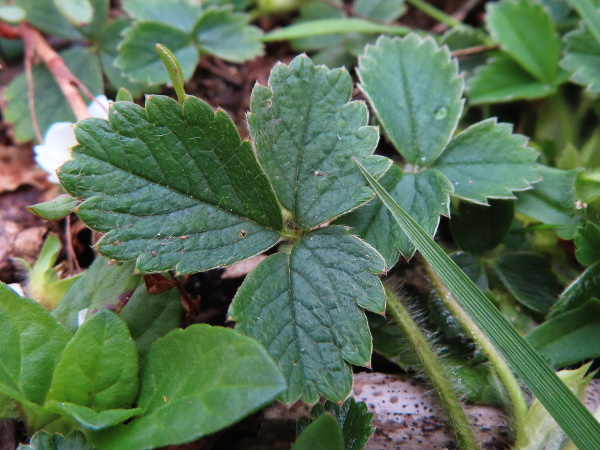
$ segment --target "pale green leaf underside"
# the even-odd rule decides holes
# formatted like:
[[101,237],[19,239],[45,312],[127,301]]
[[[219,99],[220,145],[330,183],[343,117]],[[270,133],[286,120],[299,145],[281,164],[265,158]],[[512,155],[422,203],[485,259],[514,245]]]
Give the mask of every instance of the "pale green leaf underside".
[[94,9],[89,0],[54,0],[54,5],[57,9],[68,21],[76,26],[83,26],[92,21]]
[[135,345],[123,320],[111,311],[101,311],[85,321],[65,348],[55,370],[47,400],[72,403],[99,411],[111,409],[124,409],[129,408],[137,395],[138,387],[138,358]]
[[[202,7],[199,1],[187,0],[171,0],[167,1],[161,0],[124,0],[123,7],[129,16],[138,21],[149,21],[160,22],[188,33],[192,31],[195,23],[202,11]],[[162,41],[157,41],[164,44]]]
[[34,301],[20,296],[4,284],[0,282],[0,343],[0,392],[20,402],[28,401],[39,404],[43,404],[51,382],[53,372],[61,353],[71,336],[64,328],[53,319],[47,311]]
[[106,410],[98,412],[91,408],[71,403],[50,401],[44,406],[49,410],[58,414],[69,416],[86,428],[93,430],[98,430],[117,425],[142,412],[141,408],[129,409],[116,409]]
[[[403,173],[399,166],[395,165],[381,178],[380,182],[398,203],[433,237],[438,226],[440,215],[449,216],[449,199],[452,192],[452,186],[445,176],[436,170],[432,169],[416,173]],[[388,210],[379,199],[375,198],[365,205],[341,218],[338,222],[352,227],[352,231],[378,250],[385,260],[388,268],[392,267],[398,260],[400,254],[407,258],[411,258],[415,250],[414,245],[402,231]]]
[[528,0],[506,0],[496,3],[490,3],[488,7],[487,25],[495,39],[501,44],[502,48],[521,64],[524,69],[536,78],[546,83],[553,82],[558,68],[559,50],[559,41],[550,15],[539,2]]
[[233,12],[228,8],[207,10],[194,26],[193,34],[199,47],[203,51],[214,55],[225,60],[236,62],[246,61],[262,54],[263,48],[261,40],[262,32],[260,28],[248,24],[247,17],[242,14]]
[[76,197],[87,199],[78,208],[78,214],[91,228],[108,233],[97,243],[98,250],[107,257],[123,260],[136,259],[139,271],[152,272],[176,269],[181,273],[191,273],[233,263],[255,255],[275,244],[279,238],[278,232],[283,227],[280,209],[270,186],[255,158],[249,143],[241,141],[237,129],[225,111],[214,112],[206,103],[194,97],[187,97],[182,108],[172,99],[160,96],[149,96],[144,109],[129,102],[112,103],[109,115],[110,122],[90,119],[79,123],[75,128],[79,145],[73,151],[74,158],[61,168],[59,176],[66,190]]
[[507,56],[499,54],[482,67],[476,70],[469,88],[469,100],[472,104],[495,103],[542,98],[550,95],[556,91],[556,86],[540,81],[527,72],[516,62]]
[[582,23],[580,27],[565,36],[566,46],[566,52],[564,57],[561,61],[561,65],[571,73],[571,81],[586,86],[592,92],[600,92],[600,45],[594,38],[592,34],[586,26]]
[[315,67],[308,57],[302,55],[295,58],[289,66],[279,64],[272,70],[268,86],[255,86],[251,99],[251,112],[248,117],[249,128],[254,141],[258,156],[283,206],[291,212],[300,228],[310,228],[329,220],[369,200],[372,196],[350,157],[381,159],[372,155],[378,141],[378,133],[376,128],[366,126],[368,122],[368,111],[363,102],[349,102],[352,91],[352,81],[345,69],[328,70],[325,66]]
[[573,239],[581,219],[577,212],[575,203],[576,199],[575,182],[580,169],[566,171],[540,165],[539,170],[542,180],[534,185],[534,189],[527,191],[518,194],[517,211],[540,221],[545,224],[558,225],[557,234],[564,239]]
[[445,253],[406,212],[401,209],[381,186],[364,168],[360,170],[388,208],[392,211],[396,220],[415,243],[418,249],[459,302],[461,306],[473,319],[499,350],[515,372],[523,379],[526,384],[569,436],[580,449],[595,450],[600,439],[600,425],[582,403],[578,400],[545,362],[543,358],[529,345],[493,304]]
[[444,152],[432,166],[447,177],[452,184],[455,196],[478,203],[487,204],[487,198],[514,198],[512,191],[518,191],[530,188],[532,183],[541,178],[534,164],[538,154],[532,149],[527,147],[526,137],[512,133],[512,125],[504,123],[497,124],[496,119],[488,119],[469,127],[453,138]]
[[170,49],[180,63],[184,79],[190,79],[199,59],[199,53],[190,36],[185,32],[166,24],[159,22],[138,22],[124,32],[124,40],[120,47],[120,52],[115,61],[116,65],[121,68],[128,77],[136,81],[151,84],[160,84],[170,82],[168,75],[156,51],[155,44],[159,43]]
[[263,348],[254,341],[230,329],[205,325],[193,325],[184,330],[174,330],[154,344],[149,353],[141,372],[138,405],[145,412],[127,424],[114,427],[109,430],[92,433],[91,442],[100,449],[127,450],[134,448],[154,448],[166,445],[188,442],[202,436],[210,434],[230,425],[263,406],[285,389],[285,382],[280,372]]
[[384,271],[384,262],[380,255],[356,237],[347,235],[343,227],[331,227],[311,232],[293,247],[290,254],[277,253],[261,263],[246,279],[235,297],[229,313],[233,321],[238,322],[237,329],[261,342],[282,369],[288,382],[288,390],[280,399],[292,403],[299,398],[308,403],[316,402],[321,394],[335,401],[343,400],[348,394],[352,385],[352,374],[344,360],[364,366],[369,364],[372,346],[370,334],[365,316],[360,307],[379,313],[385,310],[385,298],[382,284],[374,274]]
[[375,46],[368,46],[366,51],[359,61],[359,74],[362,89],[376,113],[386,133],[398,151],[414,166],[427,166],[438,157],[450,139],[457,125],[463,106],[461,99],[463,88],[463,79],[458,77],[456,62],[451,60],[447,48],[439,48],[433,39],[412,34],[402,39],[381,37]]

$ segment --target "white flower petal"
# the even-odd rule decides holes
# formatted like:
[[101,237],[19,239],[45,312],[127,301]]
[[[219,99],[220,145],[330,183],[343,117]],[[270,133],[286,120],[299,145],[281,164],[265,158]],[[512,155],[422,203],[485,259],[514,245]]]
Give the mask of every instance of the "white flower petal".
[[88,311],[88,308],[87,308],[80,310],[78,313],[77,320],[77,324],[79,328],[84,322]]
[[88,111],[91,117],[99,118],[104,119],[108,119],[108,112],[109,104],[113,101],[109,101],[104,95],[100,95],[96,97],[97,101],[93,101],[88,107]]
[[70,148],[76,145],[77,143],[73,129],[73,124],[69,122],[58,122],[51,125],[44,138],[44,144],[34,146],[35,158],[36,162],[45,170],[50,174],[48,180],[54,183],[58,183],[58,179],[56,175],[56,170],[64,163],[71,158]]

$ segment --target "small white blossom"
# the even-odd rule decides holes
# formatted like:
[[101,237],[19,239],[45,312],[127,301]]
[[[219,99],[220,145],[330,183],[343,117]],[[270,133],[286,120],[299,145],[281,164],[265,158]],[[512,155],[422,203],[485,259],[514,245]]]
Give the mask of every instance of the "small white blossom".
[[[44,144],[34,146],[35,158],[36,162],[45,170],[49,173],[48,180],[54,183],[59,183],[56,173],[56,170],[71,158],[71,148],[77,144],[73,128],[74,124],[70,122],[56,122],[49,127],[44,137]],[[109,117],[107,112],[110,101],[104,95],[96,96],[96,101],[92,102],[88,107],[88,112],[91,117],[106,119]]]

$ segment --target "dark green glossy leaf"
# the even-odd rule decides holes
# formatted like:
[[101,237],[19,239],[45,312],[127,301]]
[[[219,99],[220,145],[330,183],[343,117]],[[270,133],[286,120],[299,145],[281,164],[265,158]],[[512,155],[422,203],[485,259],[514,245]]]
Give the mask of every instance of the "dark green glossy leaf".
[[61,415],[70,417],[86,428],[92,430],[99,430],[119,424],[142,412],[142,408],[128,409],[111,409],[98,412],[91,408],[71,403],[65,402],[48,401],[45,405],[46,409]]
[[328,414],[323,414],[316,420],[310,424],[298,438],[292,446],[292,450],[345,450],[344,439],[342,433],[335,418]]
[[138,360],[136,348],[125,323],[115,313],[103,310],[84,322],[64,349],[60,360],[55,370],[51,386],[46,399],[61,402],[73,403],[77,405],[89,407],[97,411],[113,409],[124,409],[129,408],[137,395],[138,387]]
[[547,10],[538,2],[527,0],[505,0],[497,3],[489,3],[487,11],[487,25],[495,39],[501,44],[502,48],[514,58],[528,72],[536,78],[546,83],[553,82],[558,68],[559,50],[559,41],[551,18]]
[[[123,0],[123,7],[130,17],[139,22],[145,21],[158,22],[168,25],[189,34],[193,29],[196,21],[202,12],[202,7],[200,2],[193,0],[171,0],[167,1],[161,0]],[[156,41],[163,44],[168,45],[161,41]]]
[[433,165],[451,181],[455,196],[477,203],[487,204],[487,198],[515,198],[512,192],[531,188],[530,183],[538,181],[540,177],[534,163],[538,154],[528,146],[526,137],[512,133],[512,125],[504,123],[497,124],[496,119],[488,119],[470,126],[452,139],[446,149]]
[[345,69],[329,70],[324,66],[315,67],[308,57],[302,55],[295,58],[289,66],[281,64],[276,65],[270,75],[268,87],[259,85],[254,88],[251,99],[251,112],[248,116],[249,127],[259,159],[269,178],[282,205],[290,211],[300,228],[310,228],[332,219],[368,200],[372,197],[351,160],[352,156],[358,157],[380,174],[388,165],[387,159],[371,155],[377,145],[378,135],[376,128],[367,126],[368,112],[363,102],[349,102],[352,91],[352,81]]
[[374,415],[373,413],[369,413],[367,406],[364,402],[357,402],[353,397],[349,397],[342,405],[336,403],[328,400],[324,404],[318,403],[314,405],[307,420],[297,422],[297,434],[301,434],[305,432],[308,427],[324,415],[330,415],[337,419],[338,425],[342,432],[345,450],[362,450],[375,429],[371,425]]
[[64,348],[71,336],[65,329],[50,316],[49,312],[32,300],[20,296],[4,284],[0,282],[0,342],[4,343],[0,347],[0,393],[20,403],[21,417],[31,429],[42,426],[51,418],[34,404],[42,405],[50,387],[52,375]]
[[518,301],[532,310],[545,315],[556,301],[561,289],[556,276],[552,271],[551,266],[547,258],[538,254],[522,252],[522,253],[506,254],[495,260],[495,269],[505,286]]
[[201,51],[209,53],[231,62],[242,62],[256,57],[262,54],[263,48],[261,41],[262,33],[261,29],[248,23],[247,17],[240,13],[233,13],[229,7],[219,9],[210,9],[203,14],[194,26],[193,35]]
[[[37,65],[32,70],[35,89],[35,109],[41,133],[45,133],[52,123],[64,121],[69,122],[75,122],[75,117],[64,96],[48,69],[43,65]],[[22,142],[34,140],[35,136],[29,109],[26,76],[22,74],[13,80],[8,86],[5,94],[7,102],[4,119],[8,122],[15,125],[15,138]],[[79,47],[67,50],[60,53],[66,64],[73,73],[90,91],[94,95],[102,94],[102,77],[100,65],[98,58],[91,50]]]
[[589,221],[583,228],[579,229],[574,241],[577,247],[576,256],[579,262],[585,265],[590,265],[600,261],[600,227]]
[[214,112],[206,103],[194,97],[187,97],[182,107],[166,96],[147,96],[145,109],[128,102],[112,103],[109,115],[110,122],[90,119],[78,123],[75,132],[80,145],[73,149],[73,158],[60,169],[59,176],[65,189],[75,196],[86,200],[78,208],[77,214],[92,228],[108,233],[97,243],[98,250],[107,257],[123,260],[136,259],[136,268],[144,273],[175,269],[181,273],[190,273],[230,264],[250,257],[270,247],[279,240],[278,231],[283,227],[279,205],[266,178],[257,162],[249,142],[242,142],[234,123],[224,111]]
[[33,205],[27,207],[27,210],[40,217],[47,220],[56,220],[61,219],[71,214],[74,210],[79,200],[67,194],[63,194],[50,201]]
[[[380,179],[382,184],[394,198],[430,235],[434,235],[438,227],[440,215],[449,215],[449,197],[452,192],[452,186],[445,176],[436,170],[429,170],[413,173],[403,173],[399,166],[395,165]],[[401,230],[385,206],[376,198],[365,205],[341,218],[338,222],[352,227],[353,232],[377,249],[386,260],[386,267],[391,268],[397,262],[400,253],[409,259],[414,254],[415,248],[408,238]]]
[[469,101],[473,104],[477,104],[507,102],[524,99],[535,99],[548,96],[556,92],[556,87],[538,80],[526,71],[517,63],[506,55],[498,54],[484,66],[476,70],[469,87]]
[[463,80],[458,75],[456,62],[451,60],[447,48],[440,48],[431,37],[423,39],[414,33],[402,39],[380,38],[375,46],[368,46],[366,51],[359,59],[359,74],[362,89],[376,113],[386,133],[396,148],[412,165],[422,167],[430,164],[439,156],[449,141],[457,125],[463,106],[461,99],[463,88]]
[[565,37],[566,51],[560,65],[571,73],[570,79],[574,82],[586,86],[591,92],[596,92],[600,91],[600,51],[600,44],[595,40],[587,27],[582,23],[578,28],[569,33]]
[[600,357],[600,301],[596,299],[591,299],[583,305],[564,313],[555,315],[527,335],[527,339],[543,356],[547,358],[554,367],[564,367],[576,364],[585,360]]
[[544,166],[537,167],[543,180],[535,184],[533,189],[517,193],[518,200],[516,205],[517,211],[542,222],[546,224],[557,225],[557,235],[563,239],[573,239],[581,219],[577,209],[575,185],[580,169],[575,169],[567,171]]
[[396,322],[388,318],[378,315],[372,314],[368,314],[369,327],[373,337],[373,348],[375,352],[389,360],[398,366],[403,370],[408,371],[420,366],[420,362],[417,355],[404,334]]
[[278,253],[269,257],[248,275],[235,297],[229,312],[231,319],[237,322],[237,329],[261,342],[280,366],[288,381],[288,390],[280,399],[291,404],[299,398],[308,403],[316,401],[321,394],[335,401],[343,400],[351,389],[352,375],[344,360],[358,365],[369,366],[372,344],[367,322],[361,307],[382,314],[385,307],[385,298],[382,284],[374,274],[384,270],[384,261],[376,251],[354,236],[347,236],[343,227],[329,227],[316,230],[308,234],[292,247],[290,254]]
[[149,84],[160,84],[170,82],[169,77],[160,58],[156,52],[155,47],[156,43],[160,43],[171,50],[182,66],[183,75],[186,80],[190,78],[199,61],[199,53],[190,36],[185,32],[166,24],[159,22],[139,22],[126,29],[123,41],[119,48],[120,52],[115,61],[116,66],[122,69],[126,76],[137,82]]
[[232,424],[265,405],[285,389],[285,381],[277,367],[262,347],[253,340],[229,329],[204,325],[193,325],[184,330],[174,330],[153,345],[142,367],[140,379],[140,392],[137,403],[144,413],[126,424],[91,433],[91,441],[98,449],[125,450],[136,448],[151,448],[187,442],[215,432]]
[[25,445],[21,444],[18,448],[18,450],[95,450],[87,444],[87,439],[81,431],[74,431],[64,436],[57,434],[49,434],[44,431],[40,431],[32,437],[29,445]]
[[548,315],[550,318],[556,315],[581,306],[588,300],[593,297],[600,298],[600,260],[589,267],[567,287],[558,300],[553,306]]
[[489,202],[489,206],[475,204],[461,201],[456,211],[453,211],[450,226],[454,239],[461,249],[477,254],[483,253],[494,248],[501,243],[509,230],[514,216],[515,201],[495,200]]

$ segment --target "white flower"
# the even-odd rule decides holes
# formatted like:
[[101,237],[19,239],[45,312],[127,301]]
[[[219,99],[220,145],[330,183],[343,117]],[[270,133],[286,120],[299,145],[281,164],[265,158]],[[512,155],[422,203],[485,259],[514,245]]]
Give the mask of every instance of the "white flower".
[[[70,149],[77,144],[73,128],[74,123],[68,122],[56,122],[49,127],[44,137],[44,144],[34,146],[35,158],[36,162],[45,170],[49,173],[48,180],[54,183],[59,183],[56,173],[56,170],[72,157]],[[88,107],[88,112],[91,117],[106,119],[109,117],[107,112],[110,101],[104,95],[96,96],[96,101],[92,102]]]

